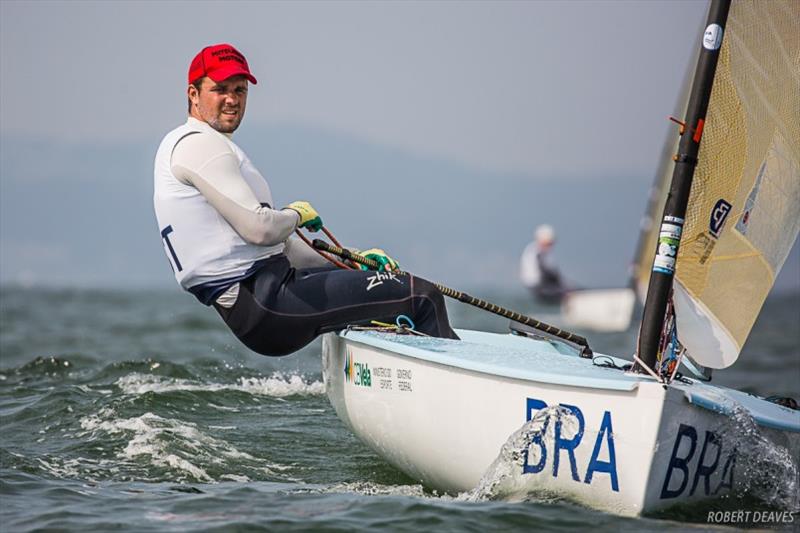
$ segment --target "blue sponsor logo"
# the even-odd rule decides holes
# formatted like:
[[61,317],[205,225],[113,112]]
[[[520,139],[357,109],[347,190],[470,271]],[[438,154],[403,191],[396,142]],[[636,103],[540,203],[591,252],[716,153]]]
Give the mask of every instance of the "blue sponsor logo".
[[709,228],[710,233],[715,237],[719,237],[732,206],[730,203],[723,199],[719,199],[715,205],[710,215]]
[[[722,461],[723,445],[721,437],[713,431],[706,431],[698,454],[698,442],[700,438],[697,429],[690,425],[680,424],[665,475],[659,499],[668,499],[680,497],[688,490],[688,496],[694,496],[700,486],[705,496],[715,495],[723,489],[732,489],[737,451],[735,447]],[[711,478],[716,474],[720,474],[715,484],[711,482]]]
[[[611,411],[605,411],[594,443],[590,460],[585,470],[578,464],[575,452],[582,445],[585,427],[585,420],[581,409],[576,406],[561,403],[559,406],[569,411],[576,421],[579,428],[571,438],[566,438],[562,433],[562,415],[546,418],[541,430],[532,439],[528,449],[523,451],[523,474],[538,474],[544,472],[548,461],[552,466],[550,470],[552,477],[558,477],[562,462],[562,457],[566,457],[569,467],[569,474],[574,482],[591,484],[598,479],[607,478],[613,491],[619,492],[618,480]],[[549,407],[544,401],[533,398],[526,398],[526,419],[531,421],[535,412]],[[544,438],[552,418],[555,418],[554,439],[550,449]],[[529,453],[532,449],[538,451],[538,462],[534,464],[529,463]],[[601,460],[601,455],[609,460]]]

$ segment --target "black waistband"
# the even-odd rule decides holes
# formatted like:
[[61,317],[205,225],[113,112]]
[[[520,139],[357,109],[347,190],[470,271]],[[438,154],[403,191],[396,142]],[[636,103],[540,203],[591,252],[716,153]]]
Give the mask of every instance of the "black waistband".
[[205,305],[210,306],[215,302],[218,297],[236,283],[242,282],[253,276],[265,268],[281,267],[288,263],[288,260],[284,254],[280,253],[270,257],[256,261],[242,274],[228,278],[212,280],[186,289],[191,293],[201,302]]

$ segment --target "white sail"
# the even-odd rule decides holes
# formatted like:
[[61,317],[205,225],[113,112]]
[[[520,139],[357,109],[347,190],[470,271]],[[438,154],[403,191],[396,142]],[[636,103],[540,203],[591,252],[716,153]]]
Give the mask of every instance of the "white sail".
[[702,137],[676,270],[674,299],[678,337],[693,359],[706,367],[723,368],[734,363],[800,230],[800,2],[793,0],[760,1],[733,1],[729,15]]

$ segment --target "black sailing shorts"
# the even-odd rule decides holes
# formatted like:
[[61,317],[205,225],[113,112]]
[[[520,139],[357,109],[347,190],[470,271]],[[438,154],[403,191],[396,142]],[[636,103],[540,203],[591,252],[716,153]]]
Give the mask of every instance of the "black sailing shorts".
[[231,308],[225,308],[215,303],[214,306],[237,338],[253,351],[266,356],[283,356],[299,350],[322,333],[343,329],[350,325],[366,325],[372,320],[391,323],[400,315],[405,315],[413,321],[416,330],[435,337],[459,339],[449,324],[443,296],[433,284],[415,276],[382,272],[338,269],[334,266],[310,269],[294,269],[283,254],[266,259],[264,266],[247,279],[241,281],[237,300]]

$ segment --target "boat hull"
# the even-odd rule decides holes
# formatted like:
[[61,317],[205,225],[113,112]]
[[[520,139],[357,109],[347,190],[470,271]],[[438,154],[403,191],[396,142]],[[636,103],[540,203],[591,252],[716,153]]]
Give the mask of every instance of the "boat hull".
[[[554,493],[599,509],[622,515],[637,515],[673,505],[723,495],[736,484],[736,456],[732,446],[725,445],[725,427],[730,426],[730,417],[690,403],[684,390],[614,371],[626,379],[601,381],[579,380],[572,383],[553,383],[553,379],[532,380],[491,373],[486,369],[464,368],[389,349],[386,343],[372,343],[367,335],[327,334],[323,343],[323,373],[327,394],[338,416],[356,435],[391,464],[428,487],[451,493],[490,489],[493,496],[534,492]],[[548,354],[556,368],[563,359],[573,366],[577,359],[560,354]],[[501,451],[511,436],[533,418],[516,441]],[[545,345],[540,341],[523,339],[534,351]]]

